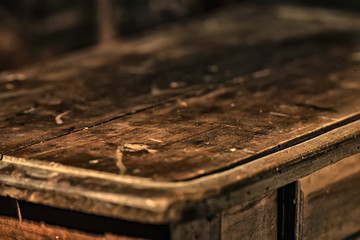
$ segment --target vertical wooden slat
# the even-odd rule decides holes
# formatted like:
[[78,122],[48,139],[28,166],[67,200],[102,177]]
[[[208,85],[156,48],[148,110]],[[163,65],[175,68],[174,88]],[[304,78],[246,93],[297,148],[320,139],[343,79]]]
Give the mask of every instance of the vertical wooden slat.
[[302,240],[303,238],[303,222],[304,202],[304,194],[301,189],[301,183],[298,181],[296,181],[295,188],[295,192],[296,196],[295,201],[296,199],[295,216],[295,229],[294,233],[295,237],[294,236],[295,240]]
[[239,239],[243,240],[262,239],[273,240],[277,239],[277,192],[273,191],[264,197],[246,204],[241,204],[222,212],[221,227],[221,240],[232,240]]
[[304,235],[303,240],[310,240],[314,239],[321,240],[354,239],[359,239],[360,223],[360,155],[356,155],[352,157],[344,159],[337,163],[320,170],[304,178],[300,179],[302,191],[304,192]]
[[200,219],[194,220],[189,222],[176,224],[171,227],[171,239],[174,240],[220,240],[220,227],[221,215],[214,215],[216,216]]

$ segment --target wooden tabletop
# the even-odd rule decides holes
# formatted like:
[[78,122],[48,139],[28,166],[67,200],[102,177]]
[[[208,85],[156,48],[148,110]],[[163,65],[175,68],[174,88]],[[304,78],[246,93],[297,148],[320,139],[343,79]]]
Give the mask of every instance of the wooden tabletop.
[[359,152],[360,122],[360,40],[360,16],[335,11],[282,5],[269,7],[243,5],[221,11],[204,18],[165,27],[132,39],[121,40],[107,46],[87,50],[24,69],[0,73],[0,194],[37,203],[129,220],[156,223],[165,223],[187,218],[203,216],[262,195],[349,155]]

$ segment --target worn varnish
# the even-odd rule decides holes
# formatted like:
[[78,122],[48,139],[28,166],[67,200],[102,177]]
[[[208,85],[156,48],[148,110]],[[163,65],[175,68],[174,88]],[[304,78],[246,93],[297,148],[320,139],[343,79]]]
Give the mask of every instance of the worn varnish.
[[[184,217],[196,217],[233,206],[241,201],[248,201],[297,179],[344,157],[358,152],[360,107],[359,55],[358,16],[285,6],[266,8],[243,6],[238,9],[228,10],[206,19],[163,29],[136,39],[123,41],[107,47],[95,49],[12,73],[2,73],[0,79],[0,151],[3,155],[0,167],[0,194],[59,207],[75,209],[97,214],[147,222],[166,222],[178,220]],[[341,19],[341,24],[333,23]]]

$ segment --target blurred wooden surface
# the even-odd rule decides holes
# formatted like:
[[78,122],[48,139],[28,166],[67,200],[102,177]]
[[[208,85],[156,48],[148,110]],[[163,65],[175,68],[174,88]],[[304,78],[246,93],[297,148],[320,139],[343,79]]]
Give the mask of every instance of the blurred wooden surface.
[[32,1],[20,0],[15,2],[11,1],[1,1],[0,6],[0,70],[13,69],[20,66],[30,65],[36,62],[41,62],[46,61],[55,56],[93,45],[96,43],[96,30],[95,26],[94,1],[88,1],[80,0],[75,2],[67,0],[57,2],[38,0],[40,1]]
[[80,0],[76,1],[64,0],[60,2],[54,2],[43,0],[31,1],[20,0],[16,1],[0,1],[0,70],[12,69],[37,62],[44,62],[56,56],[101,43],[103,44],[109,40],[113,40],[116,35],[122,37],[139,33],[166,23],[187,19],[197,15],[202,15],[208,11],[229,4],[235,0],[220,1],[208,0],[150,0],[112,1]]
[[43,240],[55,239],[64,240],[79,240],[77,239],[86,240],[142,240],[139,238],[122,237],[109,234],[101,236],[94,235],[57,227],[48,225],[41,223],[37,223],[28,221],[24,221],[20,222],[16,219],[3,217],[0,217],[0,225],[1,239],[4,240]]

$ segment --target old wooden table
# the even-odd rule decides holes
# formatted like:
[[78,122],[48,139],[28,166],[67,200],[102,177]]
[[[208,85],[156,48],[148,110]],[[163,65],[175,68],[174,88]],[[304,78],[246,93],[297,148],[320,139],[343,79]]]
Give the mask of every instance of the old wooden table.
[[[213,14],[205,18],[170,26],[130,39],[88,50],[16,71],[0,73],[0,182],[1,208],[0,228],[5,239],[55,239],[121,239],[120,235],[134,238],[213,239],[315,239],[342,239],[360,231],[359,156],[342,161],[329,170],[326,166],[360,152],[360,47],[359,36],[360,16],[329,10],[280,5],[268,7],[244,5]],[[322,168],[326,171],[305,177]]]

